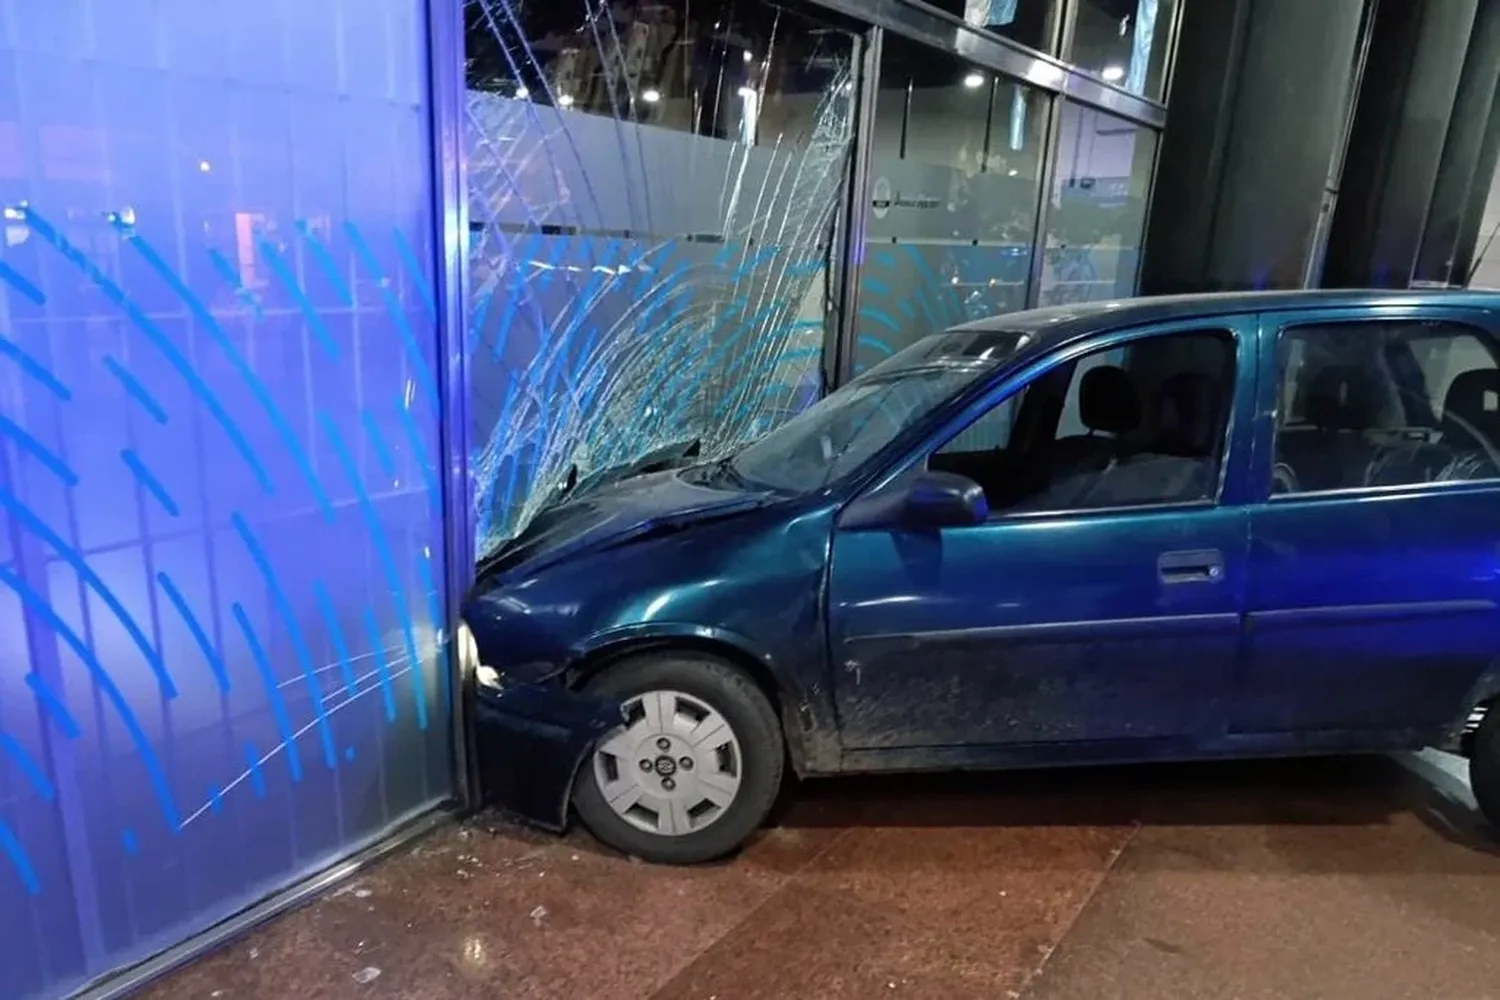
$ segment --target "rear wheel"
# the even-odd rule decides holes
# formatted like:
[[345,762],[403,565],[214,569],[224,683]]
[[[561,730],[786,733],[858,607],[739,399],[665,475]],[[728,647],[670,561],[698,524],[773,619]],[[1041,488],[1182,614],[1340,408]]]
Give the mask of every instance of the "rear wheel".
[[1494,828],[1500,831],[1500,712],[1492,705],[1472,737],[1470,756],[1470,784],[1481,811]]
[[612,666],[588,684],[590,692],[622,700],[627,722],[601,739],[583,767],[575,786],[574,805],[582,821],[599,840],[628,854],[659,863],[688,864],[712,860],[732,852],[753,834],[768,814],[781,783],[784,760],[782,733],[770,701],[747,675],[716,658],[688,652],[666,652],[633,657]]

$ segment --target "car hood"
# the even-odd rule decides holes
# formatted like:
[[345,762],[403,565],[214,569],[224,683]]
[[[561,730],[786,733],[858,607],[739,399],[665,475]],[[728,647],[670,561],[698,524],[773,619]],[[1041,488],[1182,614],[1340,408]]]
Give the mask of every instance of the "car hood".
[[702,467],[637,476],[599,488],[585,495],[543,510],[520,534],[508,542],[477,567],[480,581],[509,574],[522,568],[531,571],[587,551],[595,551],[644,537],[677,530],[707,520],[715,520],[764,506],[775,498],[773,493],[708,484]]

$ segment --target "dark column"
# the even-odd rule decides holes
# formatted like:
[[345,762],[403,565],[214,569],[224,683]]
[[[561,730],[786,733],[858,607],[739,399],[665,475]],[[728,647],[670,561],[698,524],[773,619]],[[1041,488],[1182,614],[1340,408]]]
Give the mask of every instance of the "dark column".
[[1328,287],[1406,287],[1412,279],[1454,109],[1478,0],[1379,0],[1368,57],[1324,261],[1322,284]]
[[1477,255],[1484,250],[1483,243],[1489,239],[1490,233],[1481,230],[1493,176],[1500,161],[1500,98],[1492,104],[1483,141],[1481,145],[1463,219],[1456,238],[1452,264],[1453,283],[1466,284],[1475,266]]
[[1316,237],[1325,186],[1346,134],[1364,0],[1198,0],[1185,4],[1165,130],[1149,214],[1141,286],[1144,294],[1244,288],[1301,286]]
[[[1465,54],[1420,248],[1415,275],[1417,280],[1450,284],[1462,284],[1473,256],[1478,227],[1495,164],[1495,155],[1500,146],[1494,139],[1496,92],[1500,84],[1500,0],[1480,0]],[[1474,207],[1476,186],[1479,200]]]

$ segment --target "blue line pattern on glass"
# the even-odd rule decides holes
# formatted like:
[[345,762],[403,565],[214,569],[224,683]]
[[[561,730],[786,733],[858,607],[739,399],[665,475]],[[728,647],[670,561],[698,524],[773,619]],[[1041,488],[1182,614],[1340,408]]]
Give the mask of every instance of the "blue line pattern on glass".
[[259,251],[301,312],[309,330],[331,360],[339,360],[341,352],[326,326],[321,315],[307,296],[280,252],[273,244],[264,239],[259,242]]
[[384,641],[373,608],[367,607],[364,613],[364,622],[381,691],[387,722],[395,722],[397,715],[397,711],[391,676],[385,655]]
[[0,414],[0,433],[12,439],[23,453],[43,465],[68,487],[76,486],[79,481],[77,474],[60,458],[21,427]]
[[357,682],[354,675],[349,651],[339,624],[337,611],[326,587],[321,580],[313,580],[312,589],[335,650],[346,694],[352,698],[356,695]]
[[436,322],[438,313],[436,300],[433,289],[424,272],[420,261],[400,227],[392,227],[393,237],[399,257],[408,270],[412,281],[416,287],[426,310],[429,321]]
[[231,689],[231,682],[225,665],[206,632],[192,611],[186,600],[169,575],[163,570],[157,573],[157,582],[188,629],[210,669],[221,692],[227,695]]
[[0,505],[10,510],[11,514],[33,534],[44,541],[68,563],[83,582],[93,590],[119,621],[140,651],[155,675],[164,698],[171,700],[177,697],[178,692],[157,651],[113,592],[86,562],[81,553],[54,532],[28,507],[7,491],[0,488]]
[[357,466],[337,427],[327,413],[319,413],[319,421],[356,495],[356,499],[367,524],[369,536],[386,577],[388,589],[398,612],[412,674],[419,728],[426,729],[429,724],[422,669],[417,647],[414,624],[406,606],[400,574],[378,515],[359,475]]
[[139,852],[139,843],[138,838],[134,831],[129,828],[121,829],[120,837],[121,845],[123,849],[128,857],[133,857]]
[[35,869],[26,850],[9,826],[0,820],[0,848],[9,858],[23,886],[29,895],[36,896],[41,895],[42,887]]
[[260,763],[260,755],[253,743],[247,742],[244,746],[244,756],[252,788],[256,798],[263,799],[267,794],[265,779]]
[[439,398],[434,375],[430,364],[423,353],[403,307],[386,278],[373,251],[356,225],[351,220],[344,225],[355,252],[376,282],[379,291],[396,326],[413,369],[414,376],[422,387],[428,402],[434,402]]
[[0,750],[10,757],[35,791],[43,799],[50,802],[56,799],[56,789],[46,773],[38,763],[14,737],[0,730]]
[[30,281],[5,262],[0,261],[0,279],[34,304],[39,306],[45,304],[46,298],[43,292]]
[[134,451],[128,448],[121,451],[121,458],[143,488],[152,495],[166,512],[173,518],[180,517],[180,508],[162,483],[146,466]]
[[244,286],[240,276],[234,267],[220,251],[210,248],[207,253],[214,268],[231,286],[237,298],[246,304],[258,318],[263,317],[263,307],[254,292]]
[[24,681],[44,711],[54,722],[67,739],[77,739],[82,735],[81,730],[73,716],[61,699],[40,676],[34,673],[25,674]]
[[[398,404],[396,409],[406,440],[411,448],[431,503],[435,511],[441,510],[441,496],[435,474],[435,470],[426,450],[421,434],[409,410],[403,405]],[[382,438],[377,429],[372,423],[365,427],[376,439]]]
[[146,240],[133,232],[126,239],[149,265],[179,296],[205,332],[215,343],[229,361],[268,417],[282,442],[296,463],[326,523],[333,524],[337,517],[313,467],[307,451],[263,381],[254,371],[210,311]]
[[274,483],[238,426],[215,395],[185,357],[178,351],[139,306],[76,247],[36,212],[28,208],[25,212],[29,228],[56,249],[102,291],[108,299],[121,309],[136,327],[141,330],[196,395],[223,430],[235,449],[250,468],[266,494],[275,494]]
[[72,391],[54,375],[49,369],[34,358],[21,347],[6,337],[0,335],[0,354],[12,359],[22,371],[62,401],[66,401],[72,398]]
[[240,537],[262,576],[272,600],[282,620],[305,680],[317,722],[325,763],[330,771],[337,768],[337,760],[331,724],[323,703],[322,695],[306,639],[297,621],[295,610],[287,596],[269,559],[241,513],[235,512],[230,517],[231,525]]
[[397,469],[394,458],[381,433],[373,413],[368,409],[363,409],[360,414],[361,422],[381,470],[384,475],[393,479],[397,473]]
[[266,654],[243,608],[237,601],[231,604],[231,612],[241,631],[266,691],[281,742],[280,747],[286,751],[289,769],[293,782],[301,782],[303,773],[299,750],[296,744],[296,735],[291,725],[287,708]]
[[[11,588],[40,620],[72,650],[88,671],[96,688],[115,710],[136,748],[154,791],[162,814],[169,828],[175,833],[180,828],[180,815],[160,761],[134,713],[109,674],[101,665],[93,652],[54,611],[45,598],[7,570],[0,568],[0,582]],[[68,718],[64,733],[78,735],[78,727],[55,694],[49,694],[46,706],[57,718]],[[28,684],[41,701],[44,687],[33,673],[28,678]],[[63,712],[63,717],[55,714],[59,710]]]
[[294,225],[306,243],[314,261],[336,291],[344,305],[351,306],[355,305],[354,297],[348,283],[340,272],[336,262],[328,250],[312,231],[306,220],[298,220]]
[[133,375],[111,356],[106,355],[102,360],[102,366],[117,379],[128,394],[159,424],[166,424],[169,418],[167,413],[151,394]]

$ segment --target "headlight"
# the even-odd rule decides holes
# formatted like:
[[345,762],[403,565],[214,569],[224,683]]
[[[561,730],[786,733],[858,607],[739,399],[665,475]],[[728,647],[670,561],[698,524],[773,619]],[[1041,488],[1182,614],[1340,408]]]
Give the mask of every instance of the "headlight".
[[456,633],[455,646],[461,677],[466,678],[472,676],[478,685],[493,688],[501,687],[500,675],[496,669],[481,663],[477,642],[467,623],[461,621]]

